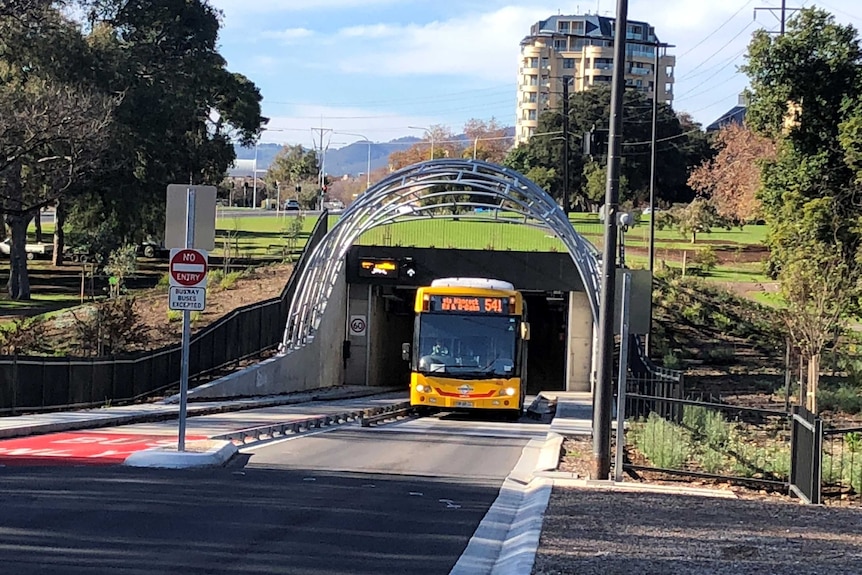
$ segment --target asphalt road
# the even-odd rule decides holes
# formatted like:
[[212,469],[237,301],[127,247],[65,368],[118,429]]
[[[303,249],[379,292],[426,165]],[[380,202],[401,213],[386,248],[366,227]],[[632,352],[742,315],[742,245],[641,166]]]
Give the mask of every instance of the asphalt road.
[[170,471],[116,467],[0,468],[0,561],[6,574],[184,573],[329,574],[446,574],[456,562],[529,438],[545,434],[546,425],[466,420],[449,416],[408,421],[376,427],[343,426],[247,449],[226,469],[190,471]]

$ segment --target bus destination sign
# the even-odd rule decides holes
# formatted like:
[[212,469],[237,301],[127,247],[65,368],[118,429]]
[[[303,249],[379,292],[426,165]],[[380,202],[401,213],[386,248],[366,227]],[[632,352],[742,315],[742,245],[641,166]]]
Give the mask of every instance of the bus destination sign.
[[431,295],[430,301],[429,311],[457,313],[473,313],[496,314],[504,314],[508,313],[508,298],[496,297],[460,296]]

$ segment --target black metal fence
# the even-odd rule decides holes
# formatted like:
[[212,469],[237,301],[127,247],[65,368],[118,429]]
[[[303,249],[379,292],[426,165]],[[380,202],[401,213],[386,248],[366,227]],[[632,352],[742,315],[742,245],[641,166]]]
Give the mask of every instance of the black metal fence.
[[792,492],[808,503],[817,504],[821,503],[821,497],[822,425],[822,421],[812,413],[795,405],[792,410],[791,429],[791,468],[789,482],[789,487]]
[[824,497],[862,498],[862,427],[838,429],[823,429],[822,434],[822,460],[821,465],[822,487]]
[[790,419],[784,411],[746,408],[725,404],[673,398],[674,397],[626,393],[626,460],[624,469],[760,483],[778,487],[787,485],[790,471]]
[[[129,355],[91,358],[77,357],[0,356],[0,414],[115,404],[130,402],[179,384],[181,349],[178,344],[156,350]],[[189,356],[190,379],[201,377],[274,348],[281,342],[290,304],[296,289],[299,272],[307,262],[308,255],[327,233],[327,215],[325,211],[318,220],[291,277],[278,297],[238,308],[194,335],[190,341]]]

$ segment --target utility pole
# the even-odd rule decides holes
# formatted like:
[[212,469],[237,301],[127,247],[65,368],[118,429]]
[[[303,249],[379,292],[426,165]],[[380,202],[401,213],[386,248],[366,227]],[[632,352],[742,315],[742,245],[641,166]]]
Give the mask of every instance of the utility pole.
[[781,4],[779,8],[771,7],[758,7],[754,8],[754,15],[756,20],[757,11],[766,11],[771,13],[778,18],[780,26],[778,34],[779,36],[783,36],[785,34],[786,24],[788,13],[799,11],[799,8],[787,8],[786,4],[786,0],[781,0]]
[[[656,217],[655,194],[656,168],[657,140],[657,113],[659,84],[660,48],[666,49],[673,46],[669,44],[662,44],[657,42],[654,44],[653,83],[651,129],[651,145],[649,197],[650,221],[649,233],[648,266],[651,276],[654,272],[655,248],[655,221]],[[651,341],[652,309],[650,315],[650,329],[646,335],[644,348],[645,355],[649,356]]]
[[616,267],[617,219],[619,196],[623,102],[625,86],[625,58],[628,0],[618,0],[616,13],[611,103],[611,112],[608,143],[608,163],[605,208],[605,222],[600,299],[597,365],[598,370],[594,396],[593,437],[593,479],[608,479],[610,475],[610,446],[613,386],[614,316]]
[[319,127],[321,128],[311,128],[312,132],[317,132],[319,136],[320,148],[321,154],[319,160],[320,163],[318,183],[318,191],[319,199],[318,204],[318,209],[322,209],[323,195],[323,191],[325,184],[325,154],[328,144],[324,145],[324,136],[327,134],[332,132],[333,130],[329,128]]
[[563,80],[563,105],[562,112],[563,116],[562,120],[564,141],[563,156],[563,176],[564,180],[563,187],[563,210],[567,217],[570,211],[569,190],[569,167],[570,149],[569,126],[569,83],[570,77],[564,75]]

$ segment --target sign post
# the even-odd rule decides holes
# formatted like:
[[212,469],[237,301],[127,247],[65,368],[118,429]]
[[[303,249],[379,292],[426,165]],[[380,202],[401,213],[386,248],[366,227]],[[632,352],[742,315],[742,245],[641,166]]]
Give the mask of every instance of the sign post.
[[[175,184],[168,186],[165,243],[166,247],[171,248],[170,265],[170,285],[169,308],[183,311],[181,359],[178,452],[185,452],[185,446],[189,369],[189,349],[191,329],[191,311],[202,311],[205,307],[207,269],[208,265],[207,250],[213,249],[215,213],[215,188],[211,186],[184,186]],[[177,220],[182,208],[178,196],[185,189],[185,226]],[[196,215],[202,216],[202,222],[196,222]]]

